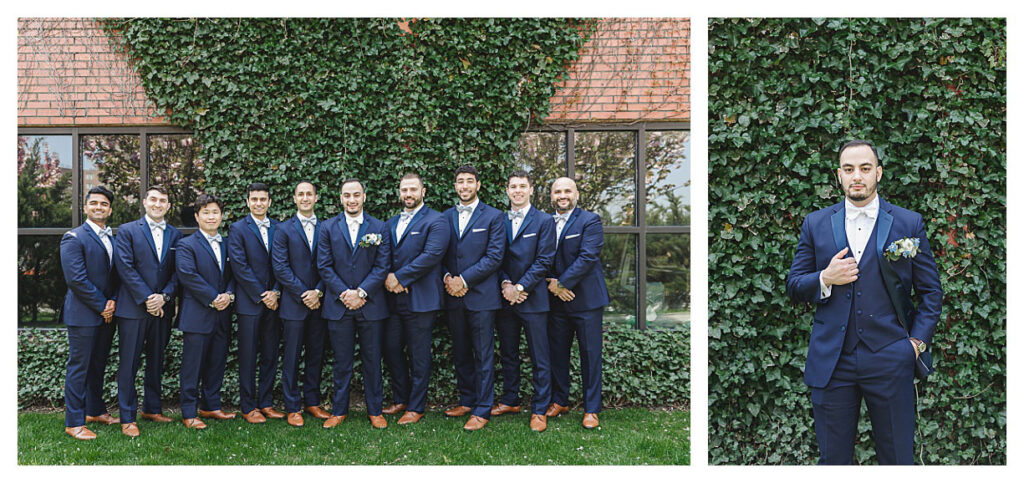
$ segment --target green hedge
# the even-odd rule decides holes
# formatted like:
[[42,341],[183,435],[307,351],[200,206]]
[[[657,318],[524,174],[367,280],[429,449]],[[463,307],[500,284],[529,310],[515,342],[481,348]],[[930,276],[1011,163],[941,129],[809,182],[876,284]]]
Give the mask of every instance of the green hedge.
[[[938,373],[918,386],[917,462],[927,464],[1006,464],[1006,187],[1005,19],[712,19],[709,23],[709,294],[709,355],[710,461],[714,464],[809,464],[817,459],[809,392],[802,380],[813,307],[792,303],[785,295],[785,282],[804,215],[842,200],[834,179],[839,145],[853,137],[875,142],[885,167],[879,193],[893,203],[923,213],[945,291],[942,316],[932,344]],[[862,416],[856,461],[875,462],[867,418]]]
[[[682,330],[605,330],[603,344],[603,403],[606,407],[631,406],[662,407],[666,406],[689,407],[689,326],[685,325]],[[18,407],[47,405],[57,407],[63,406],[63,386],[68,349],[66,330],[25,329],[18,332]],[[451,339],[442,318],[435,326],[432,342],[432,365],[429,403],[435,405],[455,404],[458,395],[455,385],[454,364],[450,355]],[[174,330],[166,354],[166,366],[163,379],[163,396],[168,405],[177,406],[180,395],[178,374],[181,357],[181,332]],[[224,403],[238,407],[238,393],[237,339],[232,334],[223,391]],[[116,411],[117,336],[108,361],[108,368],[105,374],[104,397],[112,410]],[[532,367],[526,353],[525,337],[521,341],[521,396],[526,402],[533,393],[530,377]],[[581,400],[578,350],[573,343],[571,363],[571,402],[576,403]],[[328,348],[320,393],[326,403],[332,395],[331,364],[333,355]],[[353,385],[354,403],[363,405],[361,363],[357,355]],[[496,396],[501,394],[500,359],[496,357]],[[391,401],[388,373],[385,369],[385,401]],[[279,371],[274,400],[281,403]],[[141,392],[143,371],[139,371],[135,385]]]

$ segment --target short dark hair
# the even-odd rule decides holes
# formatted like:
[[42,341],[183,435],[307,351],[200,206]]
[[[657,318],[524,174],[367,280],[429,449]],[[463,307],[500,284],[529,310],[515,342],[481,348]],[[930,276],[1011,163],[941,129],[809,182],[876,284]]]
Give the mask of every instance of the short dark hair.
[[298,187],[300,185],[304,183],[310,184],[313,188],[314,194],[318,193],[317,192],[317,188],[315,184],[311,181],[307,180],[302,180],[297,183],[293,189],[293,193]]
[[863,146],[868,146],[872,151],[876,159],[877,166],[881,166],[882,162],[875,147],[869,141],[860,139],[855,139],[845,143],[841,146],[839,150],[838,157],[841,158],[842,153],[848,148],[852,147]]
[[217,205],[220,210],[223,211],[223,205],[219,198],[211,194],[204,193],[199,195],[193,205],[194,212],[198,214],[201,209],[208,205],[212,203]]
[[410,179],[414,179],[418,180],[422,188],[422,186],[424,186],[423,180],[421,176],[417,173],[413,172],[406,172],[408,173],[404,174],[400,180],[400,184],[402,180],[403,181]]
[[85,198],[85,202],[88,202],[89,198],[92,194],[98,194],[106,197],[109,203],[113,204],[113,198],[114,196],[112,192],[104,186],[100,185],[92,188],[88,191]]
[[247,193],[247,198],[252,192],[257,191],[262,191],[267,192],[269,198],[270,192],[269,186],[264,183],[260,182],[253,182],[248,185],[246,193]]
[[341,187],[344,188],[344,186],[350,183],[357,183],[359,184],[362,191],[365,192],[365,187],[361,181],[359,179],[355,178],[348,178],[342,182]]
[[512,178],[525,178],[530,186],[533,186],[533,180],[530,174],[524,170],[519,169],[512,172],[509,176],[507,182],[510,182]]
[[151,191],[156,191],[164,195],[169,197],[169,193],[167,189],[161,185],[151,185],[146,189],[146,194],[147,194]]
[[477,181],[479,181],[479,177],[478,172],[474,166],[470,165],[462,165],[456,169],[454,177],[455,175],[456,179],[459,175],[465,173],[472,174]]

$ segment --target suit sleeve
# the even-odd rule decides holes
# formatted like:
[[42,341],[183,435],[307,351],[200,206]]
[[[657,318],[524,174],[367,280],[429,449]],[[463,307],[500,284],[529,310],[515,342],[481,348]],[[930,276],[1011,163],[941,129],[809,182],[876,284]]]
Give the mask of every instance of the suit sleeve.
[[433,268],[439,264],[447,249],[450,238],[450,226],[443,216],[438,216],[429,226],[426,243],[421,253],[394,274],[401,285],[407,286],[431,272]]
[[132,230],[130,228],[119,231],[114,248],[114,263],[122,284],[127,290],[133,300],[120,302],[125,303],[133,302],[136,306],[143,304],[149,296],[156,292],[149,287],[136,270],[136,264],[133,247]]
[[271,255],[272,266],[275,278],[285,291],[290,292],[293,296],[301,298],[302,294],[307,290],[296,276],[290,266],[288,256],[288,236],[283,229],[279,227],[274,233]]
[[823,302],[821,295],[820,276],[821,270],[817,270],[813,239],[811,232],[809,219],[805,218],[802,224],[800,237],[787,279],[786,286],[786,293],[793,301],[817,303]]
[[97,313],[101,313],[105,308],[107,298],[89,279],[85,260],[84,247],[74,232],[66,232],[60,243],[60,254],[62,267],[65,280],[68,287],[76,297]]
[[474,286],[480,283],[496,271],[500,266],[504,257],[507,244],[507,236],[504,223],[500,216],[492,216],[488,228],[488,240],[485,255],[476,263],[470,266],[460,274],[467,285]]
[[918,215],[915,225],[915,237],[920,240],[918,255],[911,259],[912,263],[913,285],[914,291],[920,298],[909,336],[919,339],[930,345],[932,337],[939,320],[943,295],[941,284],[935,260],[930,245],[922,218]]
[[594,268],[595,264],[600,263],[600,255],[603,245],[604,237],[600,217],[595,215],[587,221],[583,228],[581,246],[579,254],[573,262],[561,275],[557,280],[565,287],[572,290],[584,275]]
[[335,271],[330,225],[325,224],[319,235],[316,250],[316,262],[321,281],[324,286],[325,298],[337,299],[341,293],[349,289],[345,283],[338,275]]
[[532,291],[537,284],[543,281],[551,266],[555,251],[555,228],[553,219],[548,218],[543,221],[538,232],[537,251],[533,262],[518,282],[524,287],[527,292]]
[[254,303],[259,303],[262,298],[261,294],[265,291],[251,268],[246,254],[243,237],[243,230],[247,229],[244,224],[236,222],[229,227],[227,249],[235,286],[238,289]]
[[220,292],[199,275],[196,259],[196,254],[188,244],[179,242],[177,245],[178,256],[176,262],[176,271],[178,275],[184,291],[190,294],[205,305],[209,305],[218,297]]
[[385,279],[388,273],[391,261],[390,245],[391,247],[390,234],[385,227],[381,235],[382,240],[376,249],[376,254],[372,268],[365,278],[359,283],[359,287],[368,292],[372,289],[382,286]]

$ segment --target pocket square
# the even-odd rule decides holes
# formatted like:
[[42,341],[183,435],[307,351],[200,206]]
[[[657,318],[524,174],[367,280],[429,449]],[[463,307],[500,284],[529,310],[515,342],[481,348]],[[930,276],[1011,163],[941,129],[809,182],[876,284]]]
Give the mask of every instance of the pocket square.
[[472,229],[472,233],[475,233],[487,230],[487,228],[479,228],[475,229]]
[[568,235],[564,238],[567,240],[568,239],[574,238],[580,236],[580,233],[577,233],[572,235]]
[[532,237],[537,235],[537,233],[530,233],[528,234],[524,234],[523,237],[524,238]]
[[416,231],[409,233],[410,237],[412,235],[417,235],[421,233],[417,231]]

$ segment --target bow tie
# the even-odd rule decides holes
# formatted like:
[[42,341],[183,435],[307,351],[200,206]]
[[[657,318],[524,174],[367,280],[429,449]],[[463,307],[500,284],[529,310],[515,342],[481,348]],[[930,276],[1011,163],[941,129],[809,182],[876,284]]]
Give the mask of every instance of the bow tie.
[[406,223],[407,222],[413,217],[414,213],[410,212],[407,212],[403,211],[400,215],[400,220],[398,220],[402,223]]
[[571,212],[566,212],[568,213],[560,214],[555,214],[554,217],[554,221],[557,223],[562,222],[566,222],[570,216]]
[[358,218],[347,218],[347,223],[350,225],[354,223],[360,225],[363,223],[363,219],[361,216]]
[[149,221],[148,223],[151,230],[154,228],[158,228],[161,230],[165,230],[166,226],[166,221],[162,221],[158,222]]
[[300,222],[302,223],[303,227],[309,226],[311,225],[315,227],[316,223],[317,223],[317,219],[316,215],[314,215],[309,218],[304,218],[300,216],[299,217]]
[[100,228],[98,235],[102,237],[108,237],[108,238],[112,236],[112,232],[110,227],[105,227],[101,229]]
[[204,233],[203,232],[203,236],[207,239],[208,242],[214,242],[221,243],[223,238],[222,237],[219,233],[212,237]]
[[877,207],[853,207],[847,206],[846,217],[849,220],[854,220],[860,216],[865,216],[871,219],[875,219],[877,216]]
[[258,228],[259,227],[269,229],[270,225],[270,220],[269,218],[265,218],[262,220],[257,220],[253,219]]
[[522,211],[509,211],[508,214],[509,220],[523,219],[525,217],[525,213]]
[[457,205],[456,208],[459,214],[467,213],[468,214],[472,213],[473,209],[473,206]]

